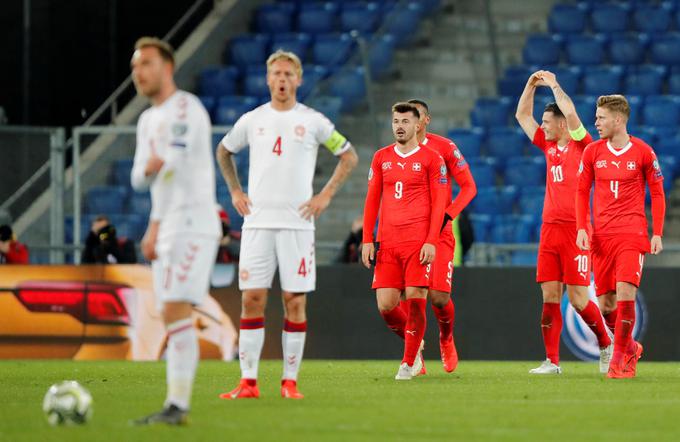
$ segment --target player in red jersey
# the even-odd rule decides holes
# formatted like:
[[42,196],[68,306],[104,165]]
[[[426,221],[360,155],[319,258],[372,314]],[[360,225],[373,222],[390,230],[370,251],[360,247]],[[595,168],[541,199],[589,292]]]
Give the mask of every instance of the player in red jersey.
[[[439,340],[441,359],[446,372],[452,372],[457,368],[458,358],[453,335],[455,308],[451,296],[453,269],[453,261],[455,245],[452,222],[476,195],[476,185],[468,165],[460,151],[453,141],[441,136],[426,132],[431,119],[427,103],[414,99],[407,102],[416,106],[420,114],[420,127],[416,135],[419,145],[432,149],[441,155],[447,168],[448,176],[454,180],[460,188],[456,197],[448,206],[445,211],[445,224],[436,247],[436,256],[431,268],[430,277],[430,283],[428,295],[439,326]],[[447,196],[452,194],[452,182],[446,188]]]
[[[376,290],[377,304],[382,316],[391,328],[404,339],[404,355],[395,379],[408,380],[420,373],[422,366],[421,347],[426,325],[426,316],[425,312],[431,265],[435,257],[447,199],[448,180],[446,167],[441,156],[432,150],[419,146],[416,136],[420,114],[414,104],[398,103],[392,107],[392,127],[396,142],[377,151],[373,158],[368,178],[368,190],[365,203],[362,260],[367,269],[371,267],[371,262],[375,259],[375,270],[372,288]],[[380,218],[378,233],[379,249],[374,246],[373,230],[380,209]],[[401,291],[405,291],[408,314],[399,306]]]
[[[541,284],[543,303],[541,327],[547,359],[537,368],[530,370],[531,374],[559,374],[559,347],[562,322],[560,303],[565,283],[570,302],[596,336],[600,350],[600,371],[604,374],[607,370],[613,347],[597,305],[589,299],[588,288],[590,281],[590,253],[575,246],[576,227],[575,199],[577,184],[577,172],[583,150],[592,140],[579,118],[572,101],[561,88],[554,74],[548,71],[538,71],[530,77],[519,101],[516,116],[520,125],[533,144],[544,152],[547,166],[546,189],[538,254],[536,281]],[[533,119],[533,98],[537,86],[549,86],[553,91],[555,102],[547,105],[540,125]]]
[[[610,95],[598,97],[595,124],[601,139],[589,145],[584,151],[579,169],[578,190],[576,204],[577,228],[577,245],[583,251],[592,249],[596,291],[602,309],[606,312],[617,311],[615,330],[614,349],[607,377],[612,378],[627,378],[635,376],[637,362],[642,353],[642,346],[631,337],[635,321],[635,304],[636,290],[640,283],[645,253],[659,254],[663,250],[662,239],[665,210],[665,197],[663,187],[663,176],[653,149],[641,139],[628,135],[626,125],[631,109],[623,95]],[[650,243],[645,212],[645,181],[650,188],[653,225],[653,235]],[[593,181],[595,185],[593,204],[593,216],[594,226],[591,240],[588,230],[588,221],[590,194]]]

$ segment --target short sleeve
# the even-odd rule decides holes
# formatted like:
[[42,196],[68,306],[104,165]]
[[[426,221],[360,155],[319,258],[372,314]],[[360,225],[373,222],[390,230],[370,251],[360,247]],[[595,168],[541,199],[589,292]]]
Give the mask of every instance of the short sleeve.
[[545,151],[546,147],[546,144],[545,133],[541,127],[538,127],[536,131],[532,140],[532,144],[534,145],[543,151]]
[[249,122],[252,115],[252,111],[240,117],[229,132],[222,138],[221,144],[230,152],[235,154],[239,152],[249,144],[248,139]]
[[315,126],[315,136],[316,140],[319,144],[323,144],[330,139],[333,134],[335,130],[334,124],[326,117],[322,114],[316,111]]

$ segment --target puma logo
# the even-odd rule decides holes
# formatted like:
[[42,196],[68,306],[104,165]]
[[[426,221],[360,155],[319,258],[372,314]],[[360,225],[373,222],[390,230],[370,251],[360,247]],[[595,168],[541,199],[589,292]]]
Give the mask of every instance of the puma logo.
[[415,336],[416,332],[415,330],[405,330],[405,334],[406,333],[410,335]]
[[406,163],[402,163],[398,162],[397,163],[402,169],[403,170],[404,170]]
[[610,162],[618,168],[620,168],[621,161],[615,162],[616,161],[612,161]]

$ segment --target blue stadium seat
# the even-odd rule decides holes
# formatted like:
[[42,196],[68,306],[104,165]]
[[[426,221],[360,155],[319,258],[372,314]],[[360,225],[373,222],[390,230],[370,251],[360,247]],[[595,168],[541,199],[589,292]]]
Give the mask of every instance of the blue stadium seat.
[[[593,96],[576,96],[571,98],[574,104],[578,115],[583,124],[587,126],[594,125],[595,121],[596,105],[597,101],[597,97]],[[593,137],[596,137],[596,132],[590,132]]]
[[668,33],[668,34],[653,38],[650,48],[651,60],[653,63],[667,65],[680,65],[680,50],[677,49],[680,47],[680,34],[674,33]]
[[675,127],[680,123],[680,97],[674,96],[650,96],[646,98],[642,114],[642,119],[643,123],[650,126]]
[[649,43],[649,37],[645,34],[626,34],[624,35],[615,35],[611,36],[609,44],[609,61],[614,64],[621,64],[625,65],[640,64],[644,62],[646,57],[646,50]]
[[261,66],[249,66],[246,70],[243,82],[243,91],[245,95],[261,98],[270,96],[270,92],[267,83],[267,68],[263,65]]
[[680,69],[676,68],[673,68],[669,76],[668,81],[668,93],[675,95],[680,95]]
[[649,4],[637,4],[633,12],[633,21],[634,27],[637,31],[649,33],[664,33],[670,28],[672,17],[673,8],[667,1],[657,5]]
[[665,190],[669,190],[673,183],[672,182],[674,178],[678,176],[678,168],[679,164],[676,156],[663,156],[659,155],[658,158],[659,164],[665,179],[669,182],[669,186]]
[[88,190],[86,197],[86,213],[91,214],[110,214],[121,213],[124,211],[127,194],[127,190],[122,186],[96,186]]
[[357,67],[350,67],[344,68],[333,77],[330,86],[330,91],[332,95],[342,98],[342,105],[341,112],[349,111],[365,99],[366,95],[366,89],[365,70],[362,65]]
[[340,31],[345,32],[355,30],[361,33],[374,33],[380,24],[382,17],[382,10],[377,2],[369,2],[369,3],[353,1],[354,2],[343,3],[340,15]]
[[532,250],[516,250],[511,253],[511,260],[510,264],[514,266],[526,266],[533,267],[537,265],[537,252]]
[[312,47],[313,61],[316,64],[331,67],[344,64],[351,54],[353,47],[353,41],[348,34],[326,34],[324,35],[319,35]]
[[504,126],[508,124],[511,111],[511,100],[507,97],[495,97],[493,98],[479,98],[476,102],[471,112],[471,121],[474,126],[490,127],[495,126]]
[[328,69],[322,66],[314,65],[305,65],[303,69],[303,77],[301,86],[297,89],[297,96],[298,100],[303,101],[312,94],[317,86],[324,78],[328,76]]
[[588,35],[570,35],[565,44],[565,49],[567,57],[567,62],[571,64],[588,66],[591,65],[598,65],[604,63],[604,38],[599,35],[592,36]]
[[[80,225],[80,243],[83,245],[87,237],[91,228],[91,224],[97,215],[81,214]],[[69,215],[64,217],[64,224],[65,242],[69,244],[73,242],[74,236],[74,226],[73,217]]]
[[[582,68],[578,66],[557,66],[551,69],[551,70],[555,75],[562,89],[570,95],[576,95],[579,91],[579,86],[582,75]],[[552,98],[553,96],[552,91],[546,87],[542,87],[537,90],[543,92]]]
[[425,15],[429,15],[437,11],[440,7],[442,3],[442,0],[420,0],[419,2],[423,8],[423,12]]
[[640,123],[642,110],[644,102],[644,96],[636,95],[626,95],[626,98],[629,104],[630,110],[630,116],[628,121],[628,125],[636,125]]
[[127,238],[137,242],[141,240],[145,232],[147,224],[148,215],[136,214],[126,214],[115,213],[107,215],[111,223],[116,229],[117,238]]
[[617,3],[599,2],[592,5],[590,16],[591,27],[594,33],[620,33],[629,30],[630,12],[630,5],[622,3]]
[[[542,123],[544,111],[547,104],[555,102],[554,97],[551,92],[550,95],[545,95],[541,94],[536,96],[534,102],[533,114],[534,118],[538,123],[539,125]],[[539,90],[544,89],[551,91],[547,88],[539,88]]]
[[217,102],[217,99],[213,96],[205,96],[201,95],[203,96],[198,96],[199,99],[202,104],[203,105],[210,116],[211,120],[214,120],[214,113]]
[[546,34],[533,34],[528,36],[523,51],[523,59],[526,64],[550,65],[559,63],[561,47],[561,39],[557,36]]
[[339,97],[323,96],[315,96],[308,100],[304,103],[323,114],[335,124],[339,121],[341,109],[344,101]]
[[519,192],[517,187],[513,185],[507,185],[499,188],[498,191],[499,198],[498,205],[498,214],[509,214],[513,212],[514,206],[517,200]]
[[311,38],[309,34],[301,33],[296,33],[277,33],[273,34],[270,48],[270,52],[273,52],[279,49],[295,53],[301,60],[304,64],[307,57],[307,55],[311,46]]
[[274,34],[279,33],[289,32],[293,30],[295,6],[287,3],[279,3],[277,4],[266,4],[262,5],[257,9],[255,17],[257,32]]
[[[522,193],[519,198],[518,203],[520,213],[540,216],[542,214],[545,195],[545,187],[536,186],[534,187],[527,187],[523,188]],[[526,189],[532,189],[529,191]]]
[[556,4],[552,9],[548,18],[548,28],[551,33],[581,33],[585,30],[586,24],[586,8],[581,4],[571,5],[573,4]]
[[486,145],[488,154],[495,157],[505,160],[516,157],[520,157],[524,155],[525,147],[527,143],[527,136],[522,132],[518,132],[517,128],[503,127],[491,127],[488,133]]
[[474,237],[474,241],[480,243],[485,243],[489,241],[489,232],[491,225],[491,216],[488,214],[482,214],[474,213],[469,215],[469,218],[472,225]]
[[373,37],[369,42],[368,53],[370,70],[372,79],[378,79],[390,72],[395,49],[396,45],[396,41],[393,35],[389,34],[384,34],[382,35]]
[[584,69],[583,84],[583,93],[590,95],[601,95],[621,93],[621,85],[624,72],[622,66],[589,66]]
[[539,157],[532,157],[516,158],[509,158],[506,165],[504,177],[504,181],[506,185],[513,185],[521,187],[526,186],[539,186],[545,183],[545,161]]
[[485,158],[474,157],[472,158],[466,158],[477,187],[491,187],[496,185],[496,172],[494,166]]
[[244,114],[257,106],[258,100],[256,97],[242,96],[227,96],[219,98],[215,114],[215,123],[223,125],[232,125]]
[[648,126],[640,126],[628,125],[628,133],[636,137],[641,139],[648,144],[652,146],[656,145],[657,136],[657,132],[654,127]]
[[248,66],[253,65],[263,66],[268,56],[269,36],[262,34],[247,34],[234,37],[230,42],[229,51],[232,64],[239,68],[242,73]]
[[529,243],[531,240],[533,223],[530,217],[526,217],[521,215],[499,215],[494,218],[494,223],[491,229],[490,236],[491,242],[499,244],[512,243]]
[[416,35],[419,28],[419,23],[423,14],[423,6],[417,2],[408,2],[404,8],[401,4],[398,8],[393,8],[387,15],[384,20],[384,32],[394,35],[397,46],[402,46],[411,42]]
[[470,160],[479,156],[481,152],[481,148],[484,135],[484,131],[482,128],[475,127],[471,128],[467,128],[453,129],[449,130],[447,135],[459,148],[466,159]]
[[231,95],[236,93],[237,85],[237,81],[239,73],[237,68],[232,66],[227,67],[219,66],[205,69],[201,71],[199,81],[199,90],[201,96],[205,96],[218,97],[224,95]]
[[131,187],[131,172],[133,165],[133,158],[126,158],[124,159],[117,160],[112,164],[111,175],[111,182],[112,184],[129,188]]
[[664,66],[654,65],[640,65],[642,66],[630,67],[624,81],[624,94],[649,95],[657,95],[662,93],[663,80],[666,70]]
[[130,196],[128,206],[129,208],[128,212],[133,214],[148,215],[151,210],[151,200],[149,192],[132,192]]
[[331,2],[309,3],[302,3],[300,11],[298,15],[297,25],[298,31],[316,35],[337,31],[338,5]]
[[[493,215],[500,212],[498,210],[500,200],[499,193],[495,187],[478,187],[478,192],[474,199],[471,202],[472,213],[476,214]],[[474,170],[471,165],[471,169],[474,177]]]

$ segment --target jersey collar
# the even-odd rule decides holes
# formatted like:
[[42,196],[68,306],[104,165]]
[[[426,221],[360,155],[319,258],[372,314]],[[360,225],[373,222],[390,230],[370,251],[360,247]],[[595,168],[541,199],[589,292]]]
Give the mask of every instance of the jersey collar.
[[406,158],[411,156],[420,150],[420,145],[419,145],[414,149],[406,154],[403,153],[397,148],[396,143],[393,148],[395,153],[400,157],[402,158]]
[[609,140],[607,140],[607,147],[610,152],[614,155],[618,157],[626,153],[633,145],[631,141],[628,142],[624,147],[620,149],[616,149],[611,145]]

